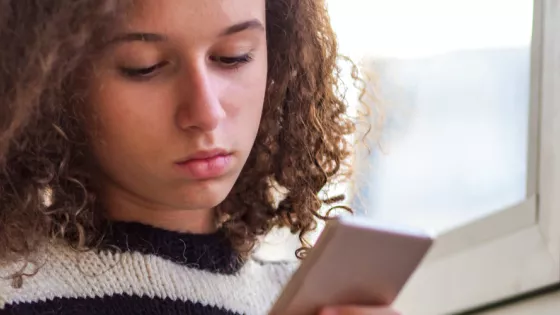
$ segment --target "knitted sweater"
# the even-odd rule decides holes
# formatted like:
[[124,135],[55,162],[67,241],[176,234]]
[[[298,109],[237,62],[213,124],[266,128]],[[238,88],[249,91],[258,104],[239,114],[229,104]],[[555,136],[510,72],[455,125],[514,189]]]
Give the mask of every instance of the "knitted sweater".
[[21,266],[0,266],[0,314],[107,314],[184,314],[202,315],[209,314],[265,314],[296,267],[296,263],[264,263],[253,258],[242,261],[229,244],[222,232],[204,235],[186,234],[167,231],[135,223],[115,223],[99,250],[79,253],[67,247],[59,245],[46,248],[46,259],[34,276],[25,276],[21,288],[12,288],[12,280],[4,277],[14,270],[20,270]]

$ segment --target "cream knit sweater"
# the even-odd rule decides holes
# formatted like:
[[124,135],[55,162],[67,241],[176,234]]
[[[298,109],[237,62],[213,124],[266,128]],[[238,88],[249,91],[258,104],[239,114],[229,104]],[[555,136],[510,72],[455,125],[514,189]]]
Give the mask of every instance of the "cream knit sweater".
[[51,246],[46,249],[44,263],[33,276],[24,277],[22,288],[13,288],[11,280],[5,277],[21,266],[12,265],[0,267],[0,314],[208,314],[265,314],[296,267],[296,263],[267,263],[252,259],[242,261],[229,244],[221,232],[208,235],[180,234],[135,223],[115,223],[100,251],[79,253],[64,246]]

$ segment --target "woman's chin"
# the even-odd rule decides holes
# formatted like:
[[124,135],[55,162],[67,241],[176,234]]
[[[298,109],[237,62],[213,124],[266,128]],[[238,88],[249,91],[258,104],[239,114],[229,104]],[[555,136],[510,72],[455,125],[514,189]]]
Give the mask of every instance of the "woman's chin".
[[227,197],[231,190],[233,185],[220,185],[205,186],[203,189],[193,189],[193,187],[186,188],[182,190],[179,196],[175,196],[174,203],[181,208],[192,210],[207,209],[213,209],[224,201]]

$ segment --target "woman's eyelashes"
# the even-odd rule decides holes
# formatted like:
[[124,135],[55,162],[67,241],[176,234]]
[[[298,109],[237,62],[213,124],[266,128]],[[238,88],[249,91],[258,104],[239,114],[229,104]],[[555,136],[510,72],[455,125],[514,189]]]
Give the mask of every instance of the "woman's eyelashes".
[[253,60],[253,55],[250,53],[247,54],[244,54],[240,56],[229,57],[225,56],[210,56],[210,61],[217,63],[219,67],[220,66],[226,68],[231,68],[236,69],[247,63],[248,63]]
[[[152,77],[157,75],[160,71],[171,63],[167,61],[163,61],[146,67],[119,67],[120,72],[126,77],[134,79],[148,79]],[[219,67],[226,69],[237,69],[245,64],[249,63],[253,60],[253,56],[250,52],[239,56],[210,56],[209,60],[214,63]]]
[[161,69],[169,64],[169,62],[165,61],[146,67],[120,67],[119,69],[122,74],[126,77],[138,79],[146,79],[151,77],[155,75]]

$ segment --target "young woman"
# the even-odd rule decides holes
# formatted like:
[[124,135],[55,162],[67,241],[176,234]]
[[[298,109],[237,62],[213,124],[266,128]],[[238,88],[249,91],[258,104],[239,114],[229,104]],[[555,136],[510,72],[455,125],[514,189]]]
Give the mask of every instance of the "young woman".
[[[288,263],[264,263],[251,257],[258,238],[277,226],[286,226],[302,235],[311,230],[322,202],[317,195],[323,186],[341,173],[341,165],[350,152],[344,137],[353,131],[353,123],[345,117],[345,102],[337,92],[336,44],[322,0],[0,0],[0,287],[0,314],[265,314],[295,267]],[[342,306],[323,310],[323,314],[395,314],[389,309]],[[279,203],[275,202],[273,187],[281,187],[286,191]]]

